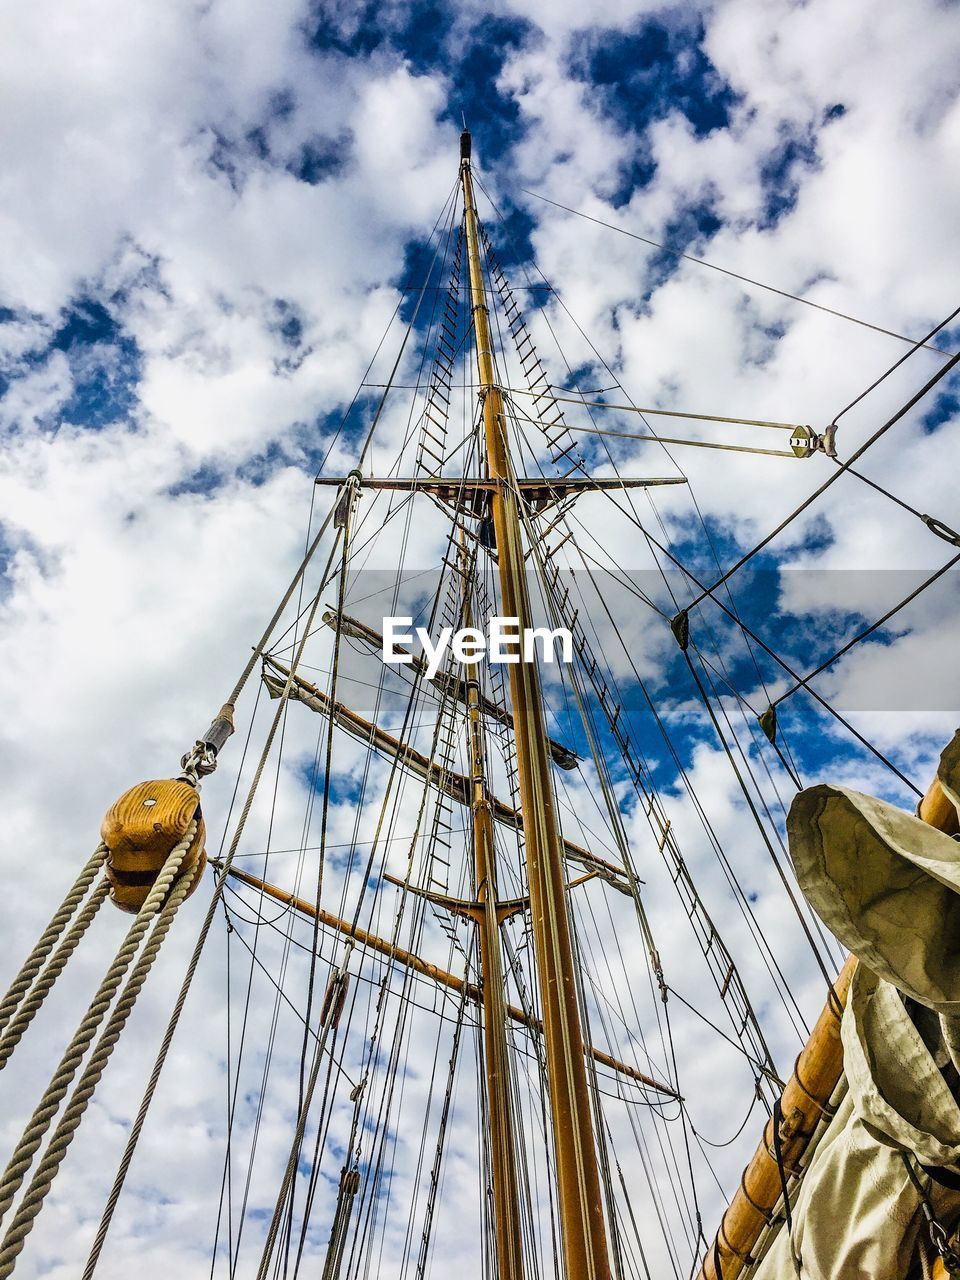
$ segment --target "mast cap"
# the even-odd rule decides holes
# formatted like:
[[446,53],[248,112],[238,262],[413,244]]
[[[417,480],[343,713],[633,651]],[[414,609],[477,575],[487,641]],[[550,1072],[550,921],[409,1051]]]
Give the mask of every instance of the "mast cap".
[[460,150],[461,160],[468,160],[471,158],[472,144],[472,138],[470,132],[464,129],[460,136]]

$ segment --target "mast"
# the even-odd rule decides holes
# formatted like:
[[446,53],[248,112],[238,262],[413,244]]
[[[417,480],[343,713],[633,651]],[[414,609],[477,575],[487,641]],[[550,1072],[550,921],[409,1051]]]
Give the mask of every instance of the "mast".
[[[478,929],[483,1017],[484,1059],[490,1140],[498,1277],[502,1280],[523,1280],[518,1186],[515,1155],[516,1141],[511,1099],[500,926],[504,913],[498,905],[494,825],[485,773],[485,736],[480,704],[480,689],[474,674],[467,682],[467,727],[477,902],[474,916]],[[469,574],[461,527],[460,534],[460,565],[463,584],[463,626],[473,627]]]
[[[544,1039],[565,1271],[568,1280],[609,1280],[610,1271],[586,1070],[559,836],[551,779],[544,708],[536,663],[518,662],[508,665],[528,873],[531,919],[544,1026]],[[496,484],[489,501],[495,535],[503,614],[516,619],[521,633],[533,625],[520,536],[520,518],[502,398],[495,370],[470,162],[472,139],[466,130],[461,136],[461,182],[463,191],[471,299],[489,476]]]

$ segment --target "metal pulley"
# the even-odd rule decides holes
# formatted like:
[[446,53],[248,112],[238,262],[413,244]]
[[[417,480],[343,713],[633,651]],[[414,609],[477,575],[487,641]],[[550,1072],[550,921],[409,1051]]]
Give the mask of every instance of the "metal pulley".
[[[198,791],[186,781],[167,779],[142,782],[121,795],[108,811],[101,826],[101,837],[108,850],[105,869],[110,885],[110,898],[119,909],[133,914],[140,910],[172,850],[183,840],[192,822],[197,821],[196,831],[174,878],[173,884],[199,866],[201,874],[205,863],[205,830]],[[201,878],[199,873],[194,879],[188,894],[193,893]]]
[[800,458],[811,457],[817,448],[818,438],[809,426],[799,425],[792,430],[790,437],[790,446],[794,454]]
[[836,425],[830,424],[823,433],[819,434],[806,425],[797,425],[792,428],[789,442],[792,452],[799,458],[808,458],[818,451],[833,459],[837,457],[835,445]]

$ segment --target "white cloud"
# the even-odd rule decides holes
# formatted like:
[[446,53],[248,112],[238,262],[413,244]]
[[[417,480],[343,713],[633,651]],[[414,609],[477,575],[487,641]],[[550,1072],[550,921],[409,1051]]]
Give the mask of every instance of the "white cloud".
[[[302,3],[169,5],[155,12],[90,0],[67,10],[43,2],[5,13],[0,49],[0,302],[19,311],[0,331],[11,386],[0,405],[3,589],[0,593],[0,751],[6,780],[4,859],[17,894],[2,948],[11,971],[91,846],[109,801],[140,778],[168,774],[220,704],[302,552],[311,475],[286,462],[255,484],[241,468],[272,445],[299,465],[310,425],[346,406],[395,307],[406,242],[427,232],[456,176],[456,127],[441,117],[456,86],[444,70],[421,76],[384,51],[352,59],[304,52]],[[948,10],[732,0],[705,15],[705,50],[741,97],[727,128],[699,138],[675,109],[639,137],[618,128],[566,63],[585,18],[582,6],[510,4],[544,33],[508,57],[496,88],[516,101],[524,134],[509,158],[477,157],[501,195],[505,160],[522,185],[658,240],[689,206],[709,197],[724,226],[692,253],[904,333],[918,334],[949,310],[950,248],[960,209],[954,154],[960,121],[953,84],[958,38]],[[891,340],[683,263],[650,295],[647,248],[530,199],[537,261],[637,402],[823,424],[905,348]],[[148,1251],[185,1276],[207,1275],[223,1153],[226,1038],[224,931],[218,921],[100,1272],[124,1276]],[[186,908],[20,1265],[53,1276],[75,1276],[206,899],[202,888]],[[808,569],[933,568],[950,549],[881,496],[846,478],[776,547],[786,563]],[[738,876],[757,896],[756,917],[808,1014],[823,994],[793,914],[723,758],[709,737],[692,758],[691,779]],[[805,463],[676,450],[705,515],[744,542],[763,534],[834,469],[824,458]],[[75,297],[99,296],[141,352],[132,417],[95,431],[60,419],[80,374],[73,353],[42,353]],[[694,808],[677,787],[667,803],[690,867],[743,972],[782,1064],[792,1059],[798,1039]],[[437,1267],[477,1275],[475,1031],[466,1032],[437,1244]],[[110,912],[12,1064],[0,1132],[9,1149],[85,991],[125,924]],[[948,426],[927,435],[910,419],[866,455],[863,469],[923,509],[951,519],[957,453]],[[297,848],[319,724],[296,705],[287,716],[283,767],[265,777],[244,850]],[[669,981],[721,1019],[676,896],[638,811],[626,817]],[[955,610],[950,591],[907,616],[910,632],[824,680],[840,703],[905,669],[948,663]],[[296,1018],[284,1010],[250,1204],[268,1212],[288,1146],[299,1045]],[[674,1005],[677,1049],[694,1122],[706,1137],[728,1137],[734,1117],[698,1020]],[[933,710],[857,713],[854,720],[925,782],[947,727]],[[610,1001],[631,990],[656,1073],[667,1072],[639,941],[608,974],[598,944],[591,970]],[[797,203],[771,227],[764,220],[763,170],[788,128],[815,137],[817,164],[796,164]],[[434,1052],[444,1075],[450,1026],[417,1012],[398,1117],[423,1116]],[[924,354],[842,421],[841,453],[851,450],[940,365]],[[415,569],[439,562],[443,521],[402,512],[371,549],[371,565],[389,566],[402,539]],[[203,790],[213,849],[219,839],[253,706],[248,696],[222,769]],[[652,567],[638,529],[583,504],[584,519],[619,566]],[[388,769],[378,762],[362,814],[340,797],[331,814],[331,841],[371,840]],[[271,984],[256,971],[243,1086],[256,1091],[273,1010]],[[598,785],[590,773],[562,796],[571,837],[599,840]],[[291,173],[305,144],[334,139],[343,162],[313,186]],[[642,675],[670,658],[673,639],[646,611],[635,626]],[[609,203],[639,145],[657,161],[653,179],[618,210]],[[587,385],[608,385],[576,327],[554,307],[548,314],[573,362],[591,365]],[[308,894],[317,874],[312,856],[274,854],[269,876]],[[672,474],[672,465],[654,445],[617,449],[622,471]],[[385,415],[374,465],[385,470],[407,430],[406,404]],[[655,495],[669,534],[689,533],[692,508],[682,490]],[[629,28],[650,8],[620,1],[590,11],[591,25]],[[395,1169],[399,1201],[409,1189],[421,1134],[404,1127]],[[254,1106],[244,1094],[237,1119],[234,1178],[243,1181]],[[324,1250],[334,1193],[324,1181],[314,1215],[311,1266]],[[884,608],[883,588],[851,575],[846,606]],[[752,1128],[719,1158],[718,1172],[731,1185],[756,1134]],[[883,791],[889,777],[873,764],[840,765],[850,783]],[[420,792],[407,782],[391,834],[414,830]],[[337,766],[359,786],[366,751],[344,736]],[[278,300],[294,310],[303,328],[294,353],[277,330]],[[568,376],[541,317],[532,325],[556,381]],[[714,1046],[741,1099],[750,1083],[736,1052]],[[256,1265],[263,1218],[246,1224],[239,1270]],[[291,950],[285,990],[302,1003],[307,960]],[[673,722],[703,720],[687,689],[670,692]],[[235,1036],[249,962],[233,942]],[[635,1157],[624,1169],[648,1220],[655,1213]],[[265,932],[256,944],[272,972],[282,964],[283,941]],[[721,1200],[697,1158],[707,1230]],[[787,574],[780,604],[800,605],[810,578]],[[308,652],[320,683],[331,652],[325,630]],[[624,939],[636,935],[628,905],[615,898],[610,909]],[[180,489],[202,465],[219,478],[208,493]],[[443,958],[446,939],[429,917],[423,953]],[[240,794],[272,709],[260,706]],[[399,1216],[389,1222],[385,1260],[403,1251]],[[332,857],[327,884],[335,907],[346,865]],[[618,1150],[634,1150],[624,1108],[615,1118]],[[365,537],[387,509],[364,498]],[[396,900],[383,895],[377,929],[389,932]],[[606,930],[603,891],[582,890]],[[644,1112],[638,1123],[655,1150],[658,1121]],[[352,466],[354,446],[342,442],[330,466]],[[388,865],[402,875],[408,850],[397,840]],[[382,381],[397,347],[383,350],[371,380]],[[809,530],[826,519],[832,538],[812,545]],[[249,135],[261,125],[271,144],[268,160]],[[360,707],[369,691],[355,683],[342,696]],[[362,1037],[343,1060],[359,1074]],[[645,498],[637,509],[660,535]],[[838,100],[846,114],[821,123]]]

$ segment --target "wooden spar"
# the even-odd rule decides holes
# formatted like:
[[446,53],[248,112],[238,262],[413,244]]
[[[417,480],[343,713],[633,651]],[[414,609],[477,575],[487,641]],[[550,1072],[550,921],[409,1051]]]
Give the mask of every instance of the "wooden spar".
[[[401,763],[419,776],[426,778],[458,803],[470,806],[469,780],[465,775],[438,768],[427,756],[406,744],[341,703],[332,701],[317,686],[297,675],[293,675],[290,698],[301,702],[322,714],[332,714],[341,727],[388,755],[397,757]],[[598,857],[582,847],[564,838],[562,842],[565,856],[589,869],[626,895],[632,894],[623,868]],[[495,820],[505,825],[523,827],[523,815],[495,797],[489,795],[488,800]],[[264,673],[264,681],[272,697],[279,697],[290,675],[290,671],[275,659],[268,656],[263,661],[283,674],[283,681]]]
[[[846,961],[781,1096],[781,1157],[786,1171],[796,1170],[841,1075],[843,1064],[840,1022],[857,961],[852,955]],[[742,1273],[782,1194],[782,1183],[773,1144],[773,1117],[769,1118],[764,1128],[762,1139],[745,1170],[737,1192],[723,1216],[717,1235],[703,1260],[696,1280],[733,1280]],[[958,831],[958,814],[935,778],[918,808],[918,817],[950,836]]]
[[[498,903],[494,826],[485,770],[486,746],[478,680],[467,681],[467,754],[470,766],[470,802],[474,848],[478,938],[481,975],[482,1029],[484,1045],[483,1064],[487,1098],[487,1118],[490,1143],[497,1273],[504,1280],[524,1280],[519,1190],[517,1180],[515,1125],[512,1106],[509,1050],[506,1032],[505,992]],[[466,629],[473,626],[468,567],[461,526],[460,533],[460,565],[463,588],[462,624]]]
[[[531,922],[544,1025],[544,1044],[565,1274],[566,1280],[610,1280],[610,1267],[583,1041],[560,837],[546,742],[546,723],[537,664],[519,661],[508,667],[513,713],[531,909]],[[496,544],[501,606],[504,617],[516,618],[520,634],[529,629],[533,620],[526,579],[516,481],[510,456],[506,416],[495,365],[471,169],[471,139],[466,129],[461,137],[461,176],[472,310],[488,475],[501,483],[490,493],[489,504]]]
[[[247,872],[231,867],[228,874],[303,915],[352,939],[368,949],[387,957],[442,986],[458,993],[465,991],[468,999],[477,1004],[481,1003],[481,993],[477,986],[370,932],[355,924],[350,923]],[[584,1050],[594,1061],[647,1088],[679,1101],[683,1099],[674,1088],[628,1065],[599,1049],[588,1046]],[[538,1034],[543,1034],[543,1024],[541,1020],[508,1003],[504,1008],[506,1017]],[[212,861],[214,867],[222,867],[221,863]]]
[[[334,630],[339,626],[342,634],[361,641],[382,655],[384,648],[384,638],[382,634],[358,619],[344,614],[339,621],[335,611],[327,610],[322,616],[322,621]],[[455,698],[459,702],[466,703],[468,682],[449,672],[437,671],[433,678],[433,682],[439,692]],[[485,715],[513,731],[513,718],[509,710],[480,693],[478,706]],[[565,770],[575,769],[579,756],[571,749],[551,738],[548,743],[553,762]],[[398,645],[395,652],[405,654],[412,670],[422,675],[427,672],[427,663],[421,658]]]

